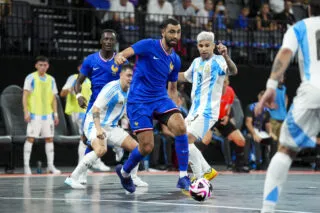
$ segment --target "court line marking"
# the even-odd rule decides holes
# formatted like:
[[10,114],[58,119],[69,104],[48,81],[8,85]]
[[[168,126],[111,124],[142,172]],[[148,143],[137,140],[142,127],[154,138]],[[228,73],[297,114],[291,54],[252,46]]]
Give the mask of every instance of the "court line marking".
[[[96,199],[82,199],[70,198],[66,199],[58,198],[43,198],[27,197],[29,198],[23,197],[0,197],[0,199],[5,200],[39,200],[44,201],[48,200],[57,201],[82,201],[95,202],[105,202],[122,203],[143,204],[161,205],[180,206],[201,207],[226,209],[243,210],[260,211],[260,209],[256,208],[239,207],[231,206],[212,205],[200,204],[172,203],[168,202],[164,202],[146,201],[138,201],[116,200],[100,199],[102,200]],[[311,212],[295,211],[285,210],[277,210],[274,212],[293,213],[313,213]]]
[[[60,175],[48,174],[34,174],[30,175],[20,174],[0,174],[0,178],[9,178],[28,177],[46,177],[51,176],[55,177],[64,176],[68,176],[72,173],[68,172],[64,172]],[[226,175],[235,175],[233,176],[242,175],[248,175],[252,174],[257,175],[262,175],[266,174],[266,171],[252,171],[249,173],[235,173],[228,171],[219,171],[219,174]],[[174,175],[179,173],[177,172],[168,172],[164,171],[150,172],[139,171],[139,174],[142,175],[150,176],[155,175]],[[289,171],[289,175],[319,175],[320,173],[320,172],[316,171]],[[117,174],[114,172],[95,172],[87,175],[90,176],[107,176],[113,175]]]

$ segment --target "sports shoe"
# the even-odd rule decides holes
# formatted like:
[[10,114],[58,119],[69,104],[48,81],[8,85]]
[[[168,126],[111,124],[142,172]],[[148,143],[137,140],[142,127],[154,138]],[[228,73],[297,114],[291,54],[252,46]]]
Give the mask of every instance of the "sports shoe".
[[47,171],[47,173],[57,174],[55,175],[61,174],[61,171],[55,168],[55,166],[48,166]]
[[120,179],[122,185],[124,189],[126,189],[128,192],[133,193],[136,189],[136,188],[132,180],[131,176],[127,177],[128,178],[123,177],[121,173],[122,165],[120,164],[118,165],[117,165],[115,169],[116,169],[116,172]]
[[210,181],[215,178],[218,174],[218,173],[215,169],[211,168],[210,170],[204,173],[203,177],[209,181]]
[[32,174],[30,166],[24,166],[24,174],[29,175],[31,175]]
[[84,172],[83,173],[79,175],[79,183],[83,185],[86,185],[87,183],[87,175],[88,173],[86,172],[88,171]]
[[78,181],[70,177],[69,178],[68,176],[64,182],[65,184],[70,186],[71,188],[76,189],[85,189],[86,187],[78,182]]
[[184,177],[178,179],[178,181],[176,187],[181,189],[188,190],[189,190],[189,186],[191,185],[190,178],[188,176],[184,176]]
[[120,147],[114,147],[113,150],[115,153],[116,161],[119,162],[120,162],[124,154],[124,150]]
[[240,173],[249,173],[250,172],[250,168],[247,166],[236,166],[233,171],[233,172]]
[[104,172],[110,171],[111,169],[110,167],[105,165],[101,160],[99,157],[94,163],[92,166],[92,168],[96,169],[97,170]]
[[148,187],[148,183],[144,181],[139,177],[136,175],[131,175],[133,182],[136,187]]

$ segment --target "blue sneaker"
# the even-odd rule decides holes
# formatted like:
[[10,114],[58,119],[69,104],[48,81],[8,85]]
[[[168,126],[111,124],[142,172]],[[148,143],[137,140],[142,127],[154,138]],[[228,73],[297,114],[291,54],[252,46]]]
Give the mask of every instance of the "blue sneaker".
[[131,176],[130,176],[127,178],[123,177],[121,173],[122,165],[120,164],[118,165],[117,165],[115,169],[117,174],[119,177],[122,185],[124,189],[125,189],[129,192],[131,193],[135,192],[136,188],[132,180]]
[[184,177],[178,179],[178,181],[176,187],[181,189],[188,190],[189,190],[189,187],[191,184],[190,178],[188,176],[184,176]]

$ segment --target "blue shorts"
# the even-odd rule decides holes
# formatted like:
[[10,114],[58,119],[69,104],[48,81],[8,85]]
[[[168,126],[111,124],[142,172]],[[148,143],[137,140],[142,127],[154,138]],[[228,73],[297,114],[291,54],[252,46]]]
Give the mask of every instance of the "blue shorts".
[[127,103],[127,113],[130,123],[131,130],[135,132],[140,132],[153,129],[153,119],[158,119],[161,123],[161,117],[168,113],[176,112],[180,112],[176,105],[175,104],[171,99],[167,98],[163,99],[156,102],[144,103]]

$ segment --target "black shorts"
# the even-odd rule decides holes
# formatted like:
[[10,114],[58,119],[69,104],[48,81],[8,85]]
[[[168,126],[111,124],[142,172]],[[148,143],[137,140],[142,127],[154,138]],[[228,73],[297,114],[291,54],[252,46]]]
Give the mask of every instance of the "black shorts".
[[228,122],[226,125],[222,125],[221,122],[221,120],[218,120],[211,129],[211,130],[215,130],[213,129],[215,128],[220,132],[222,136],[227,137],[234,131],[238,129],[229,121]]

